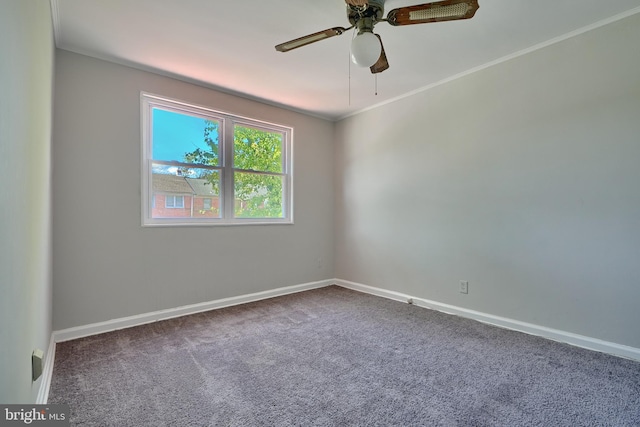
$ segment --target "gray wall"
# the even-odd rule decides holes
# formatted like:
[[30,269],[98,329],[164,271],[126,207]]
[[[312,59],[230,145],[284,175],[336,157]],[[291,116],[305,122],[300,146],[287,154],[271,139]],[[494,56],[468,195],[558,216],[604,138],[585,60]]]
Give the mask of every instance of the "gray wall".
[[[637,43],[640,38],[640,15],[635,15],[390,104],[341,121],[336,129],[336,277],[444,303],[640,348],[640,309],[640,57]],[[470,280],[469,295],[458,293],[459,280]]]
[[46,352],[51,334],[51,205],[50,199],[52,98],[54,59],[53,35],[49,1],[1,0],[0,5],[0,241],[0,403],[34,403],[42,380],[31,383],[31,353],[36,347]]
[[[54,286],[53,323],[56,330],[169,308],[332,278],[334,273],[333,258],[333,130],[333,123],[142,71],[57,49],[56,66],[53,158],[55,166],[53,176],[53,276]],[[202,105],[240,115],[294,127],[294,225],[141,228],[140,91],[145,91]]]

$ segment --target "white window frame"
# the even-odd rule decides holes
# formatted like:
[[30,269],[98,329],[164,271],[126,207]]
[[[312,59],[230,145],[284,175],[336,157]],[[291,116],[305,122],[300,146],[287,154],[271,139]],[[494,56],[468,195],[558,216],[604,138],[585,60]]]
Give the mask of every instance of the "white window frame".
[[[141,155],[142,165],[142,226],[250,225],[269,224],[293,224],[293,128],[285,126],[222,112],[210,108],[152,94],[141,91],[141,127],[142,151]],[[153,191],[152,186],[153,141],[152,128],[152,112],[154,108],[220,121],[219,148],[219,166],[205,166],[204,168],[220,171],[220,218],[185,217],[167,218],[152,218]],[[233,168],[234,138],[234,124],[236,124],[282,133],[283,137],[282,155],[283,159],[283,172],[279,174],[264,173],[268,175],[279,175],[283,177],[283,218],[234,218],[234,172],[263,173],[255,171],[245,171]],[[186,164],[179,164],[183,166],[193,166]]]

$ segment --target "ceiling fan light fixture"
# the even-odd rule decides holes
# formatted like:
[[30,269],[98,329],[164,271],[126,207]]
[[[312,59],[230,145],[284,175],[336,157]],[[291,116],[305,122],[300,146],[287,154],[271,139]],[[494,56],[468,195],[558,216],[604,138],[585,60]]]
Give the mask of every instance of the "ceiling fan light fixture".
[[357,65],[363,67],[370,67],[377,62],[381,54],[382,48],[379,39],[371,31],[362,31],[352,40],[351,47],[351,60]]

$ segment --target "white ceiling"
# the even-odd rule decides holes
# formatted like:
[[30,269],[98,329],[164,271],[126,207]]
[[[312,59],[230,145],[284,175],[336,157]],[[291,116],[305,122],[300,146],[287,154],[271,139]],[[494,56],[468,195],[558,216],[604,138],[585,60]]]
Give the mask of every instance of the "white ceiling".
[[[473,19],[430,24],[393,27],[383,22],[376,25],[375,30],[382,38],[391,68],[378,75],[376,96],[376,80],[368,70],[349,64],[349,46],[353,31],[285,53],[276,52],[275,45],[304,35],[337,26],[349,27],[344,0],[52,0],[56,44],[59,48],[160,73],[294,110],[334,120],[425,88],[447,79],[542,44],[639,12],[640,0],[479,0],[480,8]],[[386,0],[385,13],[394,8],[421,3],[421,0]]]

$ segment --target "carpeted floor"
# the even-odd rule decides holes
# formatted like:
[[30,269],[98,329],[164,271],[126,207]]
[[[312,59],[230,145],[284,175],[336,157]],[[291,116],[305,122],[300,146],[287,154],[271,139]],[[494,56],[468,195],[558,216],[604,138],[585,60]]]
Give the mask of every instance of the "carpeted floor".
[[331,286],[324,288],[142,326],[58,344],[48,403],[69,403],[72,425],[99,426],[542,426],[640,426],[640,363],[594,352],[406,304]]

